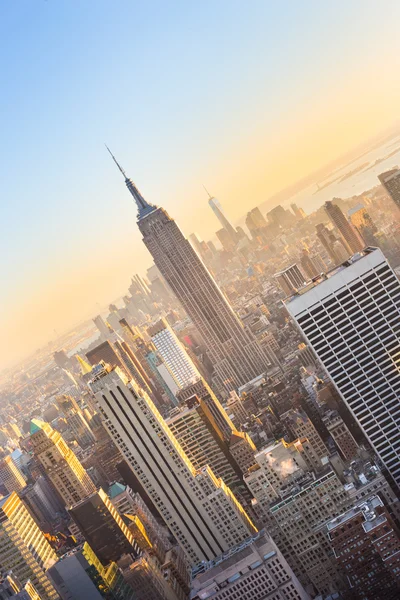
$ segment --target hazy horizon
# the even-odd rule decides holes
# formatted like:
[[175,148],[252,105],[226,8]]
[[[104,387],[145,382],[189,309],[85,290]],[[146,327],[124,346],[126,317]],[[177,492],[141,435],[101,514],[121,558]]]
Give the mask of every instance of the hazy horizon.
[[[398,3],[339,2],[332,6],[310,1],[303,4],[252,2],[244,14],[239,3],[223,2],[191,6],[154,4],[150,7],[120,1],[117,9],[100,0],[94,9],[65,2],[34,4],[27,1],[1,8],[3,95],[1,100],[2,128],[3,207],[2,263],[5,333],[0,349],[0,371],[54,338],[54,330],[65,331],[126,291],[132,274],[144,272],[151,262],[136,225],[136,210],[121,176],[103,146],[105,141],[148,201],[165,207],[187,236],[195,230],[203,239],[210,239],[219,226],[208,205],[202,183],[220,200],[233,223],[249,210],[328,165],[397,123],[400,94],[395,77],[399,45],[396,26],[400,11]],[[393,17],[381,28],[381,14],[389,3]]]

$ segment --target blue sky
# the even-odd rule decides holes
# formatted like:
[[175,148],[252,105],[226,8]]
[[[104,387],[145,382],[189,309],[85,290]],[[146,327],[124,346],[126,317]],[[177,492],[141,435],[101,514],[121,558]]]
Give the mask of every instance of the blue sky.
[[121,178],[103,147],[106,141],[149,201],[165,205],[187,234],[194,230],[207,239],[219,227],[206,204],[202,182],[218,197],[233,220],[274,193],[390,124],[396,117],[400,4],[393,2],[356,1],[348,2],[288,1],[140,2],[108,1],[19,0],[0,4],[1,84],[0,108],[1,128],[1,255],[2,307],[6,336],[0,344],[0,368],[49,339],[54,329],[63,330],[127,290],[131,273],[144,273],[150,261],[135,225],[135,212]]

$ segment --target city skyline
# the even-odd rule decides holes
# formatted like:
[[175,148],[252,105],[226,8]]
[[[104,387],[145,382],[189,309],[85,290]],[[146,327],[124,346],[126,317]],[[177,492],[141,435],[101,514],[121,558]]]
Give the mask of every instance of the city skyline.
[[[131,206],[126,202],[103,153],[103,140],[107,141],[148,197],[162,204],[176,216],[187,237],[193,230],[204,237],[215,233],[218,224],[207,204],[202,182],[220,201],[234,224],[249,210],[392,125],[397,120],[397,93],[390,75],[396,51],[395,36],[375,30],[380,11],[371,5],[360,13],[356,2],[350,7],[341,4],[336,12],[311,2],[305,8],[291,7],[288,27],[286,9],[255,3],[245,18],[236,7],[203,5],[202,11],[187,7],[176,22],[161,6],[158,21],[144,8],[124,4],[106,23],[104,5],[100,3],[95,13],[84,8],[77,12],[61,3],[55,7],[23,4],[4,10],[2,43],[7,51],[16,38],[23,41],[4,71],[8,93],[1,103],[5,118],[2,163],[5,173],[4,254],[12,258],[2,266],[2,275],[7,284],[4,299],[7,343],[0,348],[2,366],[9,366],[47,342],[58,330],[64,331],[122,293],[128,277],[150,264],[135,228]],[[131,15],[142,24],[133,41],[127,24]],[[324,36],[328,27],[343,43],[326,46]],[[373,34],[378,49],[371,58],[367,41]],[[125,76],[127,59],[132,57],[131,78]],[[15,81],[15,73],[24,73],[24,87]],[[139,88],[143,96],[132,103],[132,92]],[[25,334],[23,349],[14,341]],[[125,43],[118,49],[114,31]],[[317,44],[322,54],[316,61],[314,49]],[[107,38],[106,50],[98,40]],[[293,139],[301,141],[301,154]],[[31,95],[29,103],[25,91],[29,87]],[[296,52],[297,61],[287,61]],[[377,84],[369,85],[375,73]],[[110,229],[109,220],[119,224]],[[52,59],[46,49],[53,47]],[[195,22],[196,35],[190,33]],[[160,47],[167,51],[160,57]]]
[[396,85],[400,5],[391,0],[378,4],[370,0],[331,3],[252,0],[246,4],[224,0],[194,4],[130,1],[77,3],[20,1],[0,10],[4,92],[1,96],[3,198],[0,240],[3,326],[0,355],[0,599],[63,600],[400,600],[400,117],[400,89]]

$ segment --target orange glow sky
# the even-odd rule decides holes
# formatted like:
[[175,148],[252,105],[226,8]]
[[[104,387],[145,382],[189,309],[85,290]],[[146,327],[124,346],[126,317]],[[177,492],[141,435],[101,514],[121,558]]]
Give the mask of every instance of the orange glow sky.
[[[394,2],[337,2],[335,7],[309,0],[300,8],[292,2],[253,2],[245,15],[236,2],[206,3],[195,8],[177,4],[171,13],[160,4],[157,12],[127,2],[120,14],[109,14],[111,4],[100,1],[96,13],[64,3],[31,9],[12,6],[1,21],[3,52],[10,56],[5,73],[7,96],[1,100],[4,125],[2,160],[4,189],[2,257],[3,336],[0,345],[0,371],[77,322],[93,315],[127,290],[132,273],[144,274],[151,261],[134,222],[136,211],[122,179],[102,145],[106,141],[148,201],[165,206],[187,235],[194,231],[207,240],[219,228],[201,186],[202,182],[217,196],[233,223],[257,204],[393,125],[399,118],[400,90],[398,83],[400,5]],[[137,32],[128,23],[141,22]],[[25,76],[16,81],[16,72]],[[54,45],[54,56],[47,50]]]

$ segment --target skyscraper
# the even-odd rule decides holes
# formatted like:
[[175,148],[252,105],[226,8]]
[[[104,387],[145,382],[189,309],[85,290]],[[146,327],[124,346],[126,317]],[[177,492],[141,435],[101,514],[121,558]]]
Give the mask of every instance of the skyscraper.
[[291,203],[291,208],[296,218],[300,221],[307,217],[304,211],[301,207],[298,207],[295,203]]
[[48,574],[62,600],[109,600],[137,600],[138,596],[128,583],[124,581],[123,574],[117,564],[113,562],[104,567],[89,545],[85,543],[82,547],[75,548],[63,556],[49,569]]
[[322,276],[319,281],[307,285],[294,296],[286,301],[286,308],[299,327],[330,376],[341,396],[396,483],[400,487],[400,408],[399,404],[400,378],[400,283],[380,249],[366,248],[362,254],[350,258],[346,266],[337,268]]
[[192,406],[190,401],[195,395],[197,403],[199,402],[203,411],[207,416],[208,420],[213,423],[213,427],[219,431],[221,439],[229,442],[231,437],[232,431],[236,431],[235,426],[225,410],[211,389],[203,378],[201,378],[193,384],[187,386],[178,392],[177,396],[180,402]]
[[167,424],[191,462],[197,470],[209,465],[217,476],[222,478],[224,482],[232,488],[240,484],[240,474],[234,462],[230,456],[226,445],[218,429],[213,427],[213,422],[207,418],[207,415],[195,396],[192,400],[190,408],[185,408],[171,418],[167,420]]
[[35,457],[41,462],[51,482],[59,493],[66,506],[74,504],[95,491],[95,487],[91,479],[74,453],[68,446],[59,432],[55,431],[49,424],[36,419],[32,419],[30,428],[31,440]]
[[220,228],[216,233],[216,235],[223,248],[226,252],[233,252],[235,248],[235,244],[232,239],[232,238],[229,233],[225,228]]
[[352,224],[364,240],[366,245],[377,246],[378,244],[376,234],[378,230],[377,228],[363,204],[358,204],[348,212],[349,219]]
[[187,385],[193,383],[200,378],[200,374],[176,335],[165,319],[160,319],[148,328],[147,332],[151,338],[154,345],[177,383],[180,389]]
[[268,221],[277,225],[283,228],[292,220],[294,220],[293,214],[285,210],[280,204],[269,211],[267,214]]
[[11,456],[6,456],[0,463],[0,480],[4,485],[9,493],[21,491],[26,485],[26,481],[24,476],[18,467],[14,462]]
[[266,227],[267,227],[267,222],[258,207],[256,207],[247,213],[245,224],[253,237],[257,237],[259,231]]
[[331,201],[327,201],[325,204],[325,209],[329,217],[350,249],[351,253],[355,253],[360,251],[365,247],[365,243],[361,236],[352,224],[348,220],[343,213],[338,205]]
[[253,335],[246,330],[230,306],[214,280],[196,253],[175,222],[164,209],[147,203],[133,182],[125,176],[125,171],[117,164],[125,178],[125,182],[138,207],[138,225],[143,237],[143,241],[153,257],[155,263],[203,338],[210,358],[213,363],[219,384],[224,386],[228,391],[244,384],[264,372],[269,362]]
[[286,295],[292,294],[296,290],[304,285],[306,277],[305,277],[296,264],[294,264],[279,272],[274,275],[275,278]]
[[12,571],[9,572],[2,576],[0,580],[0,600],[9,600],[11,597],[15,600],[42,600],[44,596],[40,596],[30,580],[27,581],[23,587],[14,575]]
[[234,228],[226,217],[224,213],[221,205],[219,201],[214,197],[209,194],[209,205],[212,210],[216,216],[223,228],[229,235],[234,245],[238,242],[237,233]]
[[334,265],[337,265],[345,261],[349,257],[349,252],[347,248],[347,244],[343,241],[336,238],[335,234],[330,230],[322,223],[321,223],[316,226],[317,236],[322,245],[327,252]]
[[396,166],[394,169],[381,173],[378,177],[381,183],[395,203],[399,209],[400,207],[400,169]]
[[88,544],[104,566],[106,566],[111,562],[115,562],[119,560],[123,554],[133,554],[137,556],[140,554],[140,550],[132,534],[120,515],[105,492],[101,489],[69,508],[69,513],[75,521]]
[[101,316],[102,315],[97,315],[93,320],[94,323],[100,332],[103,338],[107,339],[111,336],[112,332],[111,328],[109,327]]
[[30,579],[43,600],[55,600],[59,597],[45,574],[46,569],[58,558],[28,510],[17,494],[14,492],[0,500],[0,562],[2,570],[6,571],[11,569],[23,586]]
[[311,279],[319,274],[318,267],[314,262],[309,252],[306,248],[303,248],[300,258],[300,263],[303,270],[306,275]]
[[129,382],[118,369],[109,371],[100,365],[94,368],[91,387],[96,396],[105,425],[123,455],[188,558],[192,563],[213,558],[233,545],[247,538],[255,529],[244,510],[223,482],[217,479],[208,467],[201,471],[196,471],[147,394],[140,391],[133,381]]

